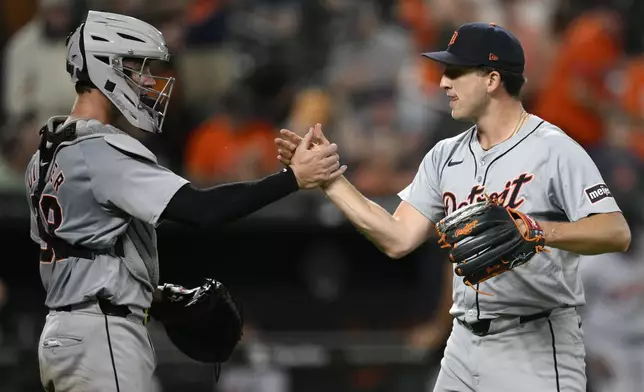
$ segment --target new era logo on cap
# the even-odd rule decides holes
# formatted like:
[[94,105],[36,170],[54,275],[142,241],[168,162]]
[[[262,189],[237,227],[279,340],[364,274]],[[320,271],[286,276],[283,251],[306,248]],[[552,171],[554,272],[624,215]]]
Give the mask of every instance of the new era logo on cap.
[[424,56],[445,64],[470,67],[487,66],[498,69],[518,73],[523,73],[525,64],[524,52],[520,41],[509,31],[492,23],[464,23],[452,36],[445,51],[423,53]]

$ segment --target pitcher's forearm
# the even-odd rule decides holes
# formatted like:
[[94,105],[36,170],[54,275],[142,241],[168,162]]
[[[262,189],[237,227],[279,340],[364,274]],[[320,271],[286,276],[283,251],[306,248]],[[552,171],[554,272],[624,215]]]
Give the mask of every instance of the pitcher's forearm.
[[621,213],[616,213],[599,214],[584,218],[576,222],[540,222],[545,234],[546,245],[584,255],[592,255],[616,252],[625,252],[630,245],[631,235],[629,227]]
[[345,178],[342,177],[324,189],[326,195],[344,214],[351,223],[367,238],[372,242],[383,252],[392,258],[400,258],[408,252],[405,242],[405,233],[398,220],[378,204],[366,198]]

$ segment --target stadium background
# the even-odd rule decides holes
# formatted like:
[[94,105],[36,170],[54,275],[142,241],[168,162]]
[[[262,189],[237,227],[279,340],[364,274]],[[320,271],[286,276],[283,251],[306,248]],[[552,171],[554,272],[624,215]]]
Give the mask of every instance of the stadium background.
[[[259,178],[279,169],[272,142],[280,127],[303,133],[311,123],[322,122],[329,137],[340,145],[342,160],[349,165],[348,177],[364,193],[392,211],[398,201],[395,194],[409,182],[424,154],[440,139],[466,129],[470,125],[451,120],[444,94],[437,88],[441,70],[418,55],[422,51],[444,48],[456,26],[469,21],[491,21],[513,30],[524,43],[527,58],[525,108],[561,126],[590,152],[630,221],[634,236],[632,263],[644,263],[639,252],[644,141],[644,2],[637,0],[191,0],[0,0],[0,45],[2,56],[0,128],[0,242],[3,252],[0,273],[0,391],[39,391],[36,347],[45,312],[37,265],[37,247],[28,237],[28,212],[22,179],[24,167],[36,147],[38,127],[51,115],[68,113],[75,95],[64,68],[64,38],[89,8],[128,14],[155,24],[162,30],[174,55],[171,65],[156,71],[178,77],[163,135],[159,137],[140,136],[165,165],[200,185]],[[248,322],[243,342],[215,386],[213,368],[193,363],[172,348],[157,325],[150,325],[157,351],[159,391],[283,392],[352,391],[430,391],[449,325],[446,313],[448,287],[444,283],[450,266],[431,241],[400,261],[389,260],[358,234],[318,190],[295,194],[221,230],[197,231],[169,224],[159,227],[162,280],[191,286],[209,274],[225,282],[243,301]],[[590,386],[605,373],[601,358],[589,358]],[[632,311],[644,315],[644,304]]]

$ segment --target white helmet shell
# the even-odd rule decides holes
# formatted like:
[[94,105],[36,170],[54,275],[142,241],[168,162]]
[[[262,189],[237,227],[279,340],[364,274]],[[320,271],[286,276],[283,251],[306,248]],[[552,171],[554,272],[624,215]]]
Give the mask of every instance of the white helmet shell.
[[[159,133],[161,132],[175,79],[171,77],[161,77],[145,74],[148,62],[156,60],[166,62],[171,58],[162,33],[151,25],[136,18],[118,14],[95,11],[89,11],[87,18],[67,40],[67,68],[74,82],[82,81],[91,83],[105,95],[132,125],[145,131]],[[124,66],[124,60],[135,59],[141,61],[140,69],[135,69]],[[149,82],[154,79],[154,86]]]

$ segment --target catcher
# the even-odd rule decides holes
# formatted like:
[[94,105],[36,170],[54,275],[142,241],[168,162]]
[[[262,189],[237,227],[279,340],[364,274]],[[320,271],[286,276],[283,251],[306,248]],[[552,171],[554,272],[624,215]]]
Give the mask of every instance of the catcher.
[[[123,15],[90,11],[86,19],[67,40],[67,68],[78,95],[70,116],[53,116],[41,130],[41,144],[28,165],[25,178],[31,211],[31,239],[40,245],[40,276],[46,292],[45,304],[50,310],[40,337],[39,358],[41,381],[46,391],[150,391],[156,362],[146,325],[148,312],[164,324],[169,337],[180,350],[193,359],[218,364],[228,359],[240,338],[243,319],[237,304],[222,284],[209,278],[201,287],[190,290],[170,285],[159,286],[156,226],[168,220],[198,227],[221,225],[247,215],[300,189],[310,189],[343,173],[334,145],[313,151],[303,145],[283,171],[259,180],[222,185],[206,189],[196,189],[185,179],[159,164],[155,155],[132,136],[134,127],[153,133],[161,133],[174,79],[152,75],[150,64],[156,61],[167,62],[170,57],[162,34],[152,26],[140,20]],[[127,124],[122,130],[112,125],[119,121]]]
[[[401,258],[414,250],[436,232],[455,266],[452,314],[454,322],[434,388],[435,392],[471,391],[484,392],[538,392],[549,391],[586,392],[585,353],[581,320],[576,308],[586,303],[578,268],[585,255],[627,251],[632,237],[626,220],[590,156],[558,127],[525,111],[519,98],[523,84],[524,57],[522,45],[510,32],[494,24],[470,23],[462,26],[454,33],[446,51],[424,54],[446,66],[439,86],[446,91],[453,119],[470,121],[476,125],[462,133],[437,143],[424,158],[412,183],[398,194],[402,200],[393,215],[363,196],[343,177],[323,185],[325,194],[367,238],[392,258]],[[306,142],[290,131],[284,130],[277,141],[282,162],[289,163],[297,147]],[[329,145],[318,124],[314,130],[321,146]]]

